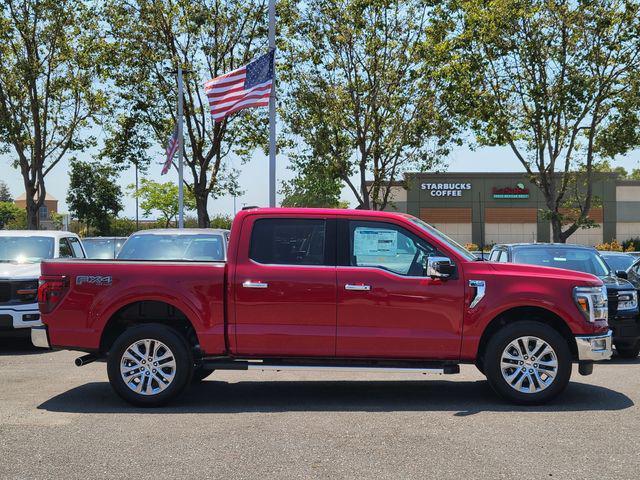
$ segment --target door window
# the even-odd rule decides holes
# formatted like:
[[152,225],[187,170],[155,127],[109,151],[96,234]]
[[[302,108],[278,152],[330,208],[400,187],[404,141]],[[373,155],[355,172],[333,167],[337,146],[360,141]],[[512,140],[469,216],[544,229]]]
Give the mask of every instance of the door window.
[[59,257],[62,258],[70,258],[74,256],[73,251],[69,243],[67,238],[62,238],[61,240],[60,238],[59,253]]
[[417,276],[424,276],[424,263],[427,257],[435,255],[436,251],[432,246],[403,228],[395,225],[378,222],[355,222],[350,222],[350,265],[362,267],[372,267],[384,269],[400,275]]
[[252,231],[250,250],[250,258],[255,261],[264,264],[309,265],[330,265],[326,253],[326,221],[321,219],[260,219],[255,222]]
[[503,263],[507,263],[508,261],[508,254],[506,250],[501,250],[498,258],[497,261]]

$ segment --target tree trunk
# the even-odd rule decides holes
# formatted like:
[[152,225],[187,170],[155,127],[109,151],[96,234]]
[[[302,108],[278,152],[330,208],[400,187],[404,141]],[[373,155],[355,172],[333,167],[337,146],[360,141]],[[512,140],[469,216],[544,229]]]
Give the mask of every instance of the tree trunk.
[[43,192],[45,188],[40,188],[41,192],[38,196],[38,189],[34,182],[29,179],[24,179],[26,200],[26,228],[29,230],[35,230],[39,229],[39,209],[44,204],[45,194]]
[[196,192],[194,195],[195,197],[196,206],[198,221],[198,228],[210,228],[210,220],[209,215],[207,209],[208,197],[207,193]]
[[562,225],[560,220],[553,211],[551,220],[552,234],[552,243],[565,243],[566,239],[562,235]]

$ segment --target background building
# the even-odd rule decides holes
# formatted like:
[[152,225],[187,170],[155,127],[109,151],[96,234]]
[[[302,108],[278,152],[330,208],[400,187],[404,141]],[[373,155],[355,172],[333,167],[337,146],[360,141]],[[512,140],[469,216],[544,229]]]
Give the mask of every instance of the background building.
[[[395,183],[389,196],[393,199],[387,209],[405,212],[416,216],[432,224],[461,243],[471,242],[480,245],[517,242],[549,242],[552,237],[550,222],[542,217],[540,212],[546,209],[544,197],[537,187],[527,180],[522,173],[407,173],[404,182]],[[569,238],[568,242],[591,245],[616,239],[621,242],[633,237],[640,237],[640,181],[619,180],[617,173],[599,174],[594,184],[595,207],[591,208],[590,217],[599,226],[588,229],[580,229]]]
[[[55,229],[55,224],[52,219],[52,213],[58,213],[58,200],[50,194],[46,192],[45,200],[39,211],[38,217],[40,229]],[[24,193],[15,199],[15,205],[26,210],[26,194]]]

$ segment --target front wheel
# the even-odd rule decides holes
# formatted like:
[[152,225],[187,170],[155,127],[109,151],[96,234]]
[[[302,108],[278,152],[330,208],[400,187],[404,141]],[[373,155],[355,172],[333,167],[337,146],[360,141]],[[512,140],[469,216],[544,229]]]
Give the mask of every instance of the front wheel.
[[109,353],[107,364],[108,375],[111,386],[117,394],[129,403],[139,406],[160,406],[179,395],[192,378],[193,359],[186,340],[176,331],[164,325],[158,324],[143,324],[128,329],[117,338]]
[[540,404],[551,400],[564,391],[570,379],[572,367],[572,357],[566,340],[553,328],[543,323],[531,321],[523,321],[506,325],[491,338],[486,349],[484,365],[488,382],[496,392],[511,402],[521,404]]

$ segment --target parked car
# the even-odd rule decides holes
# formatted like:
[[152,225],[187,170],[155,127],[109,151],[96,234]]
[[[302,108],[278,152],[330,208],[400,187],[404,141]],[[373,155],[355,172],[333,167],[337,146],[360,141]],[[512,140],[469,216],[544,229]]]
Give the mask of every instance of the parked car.
[[[497,393],[514,402],[526,404],[545,402],[563,392],[570,378],[573,360],[578,362],[581,375],[591,374],[594,361],[610,358],[611,348],[606,291],[601,280],[589,274],[534,266],[483,262],[435,228],[410,215],[379,211],[281,208],[244,210],[236,215],[230,234],[228,261],[173,261],[188,255],[169,254],[170,261],[139,262],[133,261],[43,262],[39,300],[45,326],[32,329],[32,342],[37,346],[85,351],[75,362],[80,365],[104,358],[114,392],[135,405],[159,405],[177,396],[192,380],[201,380],[215,370],[325,370],[386,371],[457,374],[461,363],[475,363]],[[121,251],[120,257],[135,245],[157,248],[151,234],[132,235]]]
[[36,295],[40,273],[40,262],[45,259],[58,258],[84,258],[85,254],[78,236],[70,232],[50,231],[0,230],[0,331],[21,331],[28,335],[30,327],[41,324]]
[[82,239],[82,243],[85,249],[88,258],[93,259],[114,259],[122,247],[127,238],[128,237],[87,237]]
[[599,254],[605,261],[613,272],[626,272],[637,259],[636,257],[627,253],[620,252],[600,251]]
[[221,229],[177,229],[157,229],[143,230],[132,234],[126,241],[117,255],[117,259],[125,260],[213,261],[222,261],[226,260],[227,244],[226,236],[228,231]]
[[640,325],[638,305],[638,294],[631,283],[624,278],[617,276],[594,248],[577,245],[565,244],[536,244],[520,244],[498,245],[491,251],[490,261],[509,262],[559,268],[583,272],[594,275],[602,280],[607,289],[609,316],[609,324],[613,332],[613,342],[619,355],[624,358],[636,358],[640,352]]

